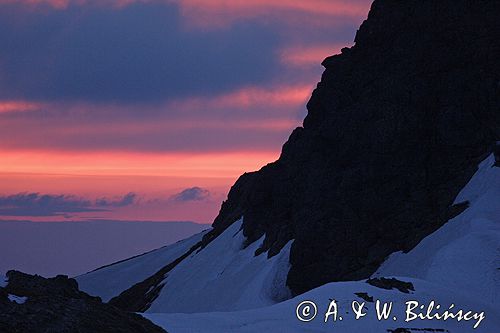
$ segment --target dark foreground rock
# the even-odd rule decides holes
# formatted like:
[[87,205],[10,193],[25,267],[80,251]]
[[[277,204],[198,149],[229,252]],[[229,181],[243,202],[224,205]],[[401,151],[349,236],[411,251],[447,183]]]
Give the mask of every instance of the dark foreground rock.
[[500,16],[500,1],[442,0],[375,0],[368,18],[361,26],[356,36],[355,47],[342,49],[342,54],[327,58],[323,63],[326,69],[308,104],[308,114],[302,127],[295,129],[284,146],[279,160],[266,166],[257,172],[244,174],[233,186],[213,225],[215,230],[206,236],[205,242],[209,242],[240,217],[244,215],[244,232],[250,243],[265,235],[265,241],[259,252],[266,251],[273,256],[290,240],[295,239],[290,254],[291,268],[286,283],[296,295],[331,281],[364,279],[369,277],[391,252],[409,250],[467,206],[453,207],[455,197],[476,171],[478,163],[488,155],[500,137]]
[[128,313],[115,307],[101,302],[100,298],[90,296],[78,290],[77,282],[64,276],[47,279],[39,276],[34,276],[10,270],[7,274],[9,284],[4,288],[0,288],[0,332],[11,333],[111,333],[119,332],[126,333],[164,333],[166,332],[141,316],[133,313]]

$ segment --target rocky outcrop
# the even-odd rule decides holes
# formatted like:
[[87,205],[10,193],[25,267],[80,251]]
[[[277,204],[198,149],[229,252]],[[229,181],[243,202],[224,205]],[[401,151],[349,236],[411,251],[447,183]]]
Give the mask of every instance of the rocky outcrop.
[[10,270],[7,274],[8,282],[6,287],[0,289],[0,332],[19,333],[43,333],[56,332],[60,333],[87,332],[113,333],[117,332],[126,333],[154,333],[166,332],[138,314],[125,312],[115,307],[101,302],[100,298],[90,296],[78,290],[78,286],[76,281],[65,276],[59,276],[48,279],[38,276],[34,276]]
[[302,127],[295,129],[284,146],[279,160],[266,166],[257,172],[244,174],[233,186],[213,225],[214,230],[204,238],[206,244],[243,215],[244,233],[250,243],[265,235],[265,242],[258,252],[267,251],[273,257],[290,239],[295,239],[290,254],[291,268],[286,282],[296,295],[331,281],[364,279],[369,277],[391,252],[408,251],[451,218],[467,207],[466,202],[458,206],[453,205],[455,197],[473,175],[479,162],[491,151],[500,134],[500,1],[441,0],[376,0],[373,4],[369,16],[357,33],[354,47],[342,49],[342,54],[326,58],[322,64],[326,69],[308,104],[308,114]]
[[371,278],[373,279],[368,279],[366,282],[371,285],[379,288],[389,290],[396,289],[403,293],[410,293],[410,291],[415,291],[413,284],[410,282],[406,282],[393,278],[387,279],[389,278]]

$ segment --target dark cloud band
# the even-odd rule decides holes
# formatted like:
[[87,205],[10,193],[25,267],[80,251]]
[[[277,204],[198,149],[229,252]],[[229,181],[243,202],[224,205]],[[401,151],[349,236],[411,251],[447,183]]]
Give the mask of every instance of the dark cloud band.
[[90,200],[80,198],[75,196],[62,194],[58,195],[43,194],[37,193],[21,193],[13,195],[0,196],[0,216],[23,216],[40,217],[66,215],[72,213],[95,212],[100,212],[107,211],[113,208],[128,206],[134,204],[136,199],[136,194],[132,193],[127,194],[121,198],[115,199],[111,199],[103,198],[99,199],[94,202]]
[[193,188],[188,188],[176,194],[171,197],[171,200],[178,202],[200,201],[206,200],[210,197],[210,193],[208,190],[198,187],[191,187]]
[[118,10],[112,7],[92,7],[84,10],[80,7],[70,7],[65,10],[40,12],[27,9],[21,5],[0,5],[0,43],[2,47],[0,58],[0,99],[16,98],[46,100],[116,101],[124,103],[164,101],[174,97],[215,93],[250,83],[257,84],[269,80],[279,67],[272,55],[274,49],[279,43],[277,34],[258,26],[238,25],[229,30],[197,33],[183,29],[177,7],[171,4],[139,3]]

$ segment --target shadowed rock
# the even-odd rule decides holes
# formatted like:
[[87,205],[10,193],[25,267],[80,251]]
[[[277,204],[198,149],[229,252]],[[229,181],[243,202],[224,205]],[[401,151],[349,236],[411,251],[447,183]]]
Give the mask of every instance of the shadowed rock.
[[324,59],[323,65],[326,69],[308,104],[308,114],[302,127],[295,129],[284,146],[279,160],[266,166],[257,172],[244,174],[233,186],[213,225],[215,230],[204,238],[207,244],[240,217],[244,215],[244,233],[250,243],[265,235],[265,242],[258,252],[267,251],[273,257],[290,239],[295,239],[291,249],[291,268],[286,282],[296,295],[331,281],[365,279],[372,274],[389,254],[396,251],[409,251],[423,239],[465,208],[466,204],[453,206],[454,199],[476,171],[478,163],[492,152],[491,148],[500,137],[500,41],[500,1],[442,0],[414,0],[410,1],[378,0],[373,3],[368,19],[361,25],[352,48],[344,48],[341,54]]
[[128,313],[113,306],[102,303],[100,298],[90,296],[78,290],[77,281],[61,275],[54,278],[46,279],[42,277],[30,275],[15,271],[9,271],[7,275],[8,283],[5,288],[0,288],[0,332],[21,333],[43,333],[56,332],[60,333],[87,332],[112,333],[116,332],[127,333],[160,333],[165,331],[141,316],[133,313]]
[[410,282],[406,282],[398,280],[394,278],[389,279],[387,278],[374,278],[372,279],[368,279],[366,282],[371,285],[379,288],[388,290],[395,289],[396,289],[403,293],[410,293],[410,291],[415,291],[413,284]]

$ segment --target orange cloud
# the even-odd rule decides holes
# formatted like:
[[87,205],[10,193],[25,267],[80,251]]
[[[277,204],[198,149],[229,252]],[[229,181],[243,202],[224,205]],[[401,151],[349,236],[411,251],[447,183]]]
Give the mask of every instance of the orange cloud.
[[243,172],[257,169],[278,157],[278,152],[272,151],[259,151],[192,153],[147,153],[105,152],[72,152],[50,151],[4,150],[0,150],[0,158],[3,162],[0,166],[0,173],[14,173],[68,175],[121,176],[131,175],[140,176],[187,177],[202,177],[206,178],[215,177],[235,177]]

